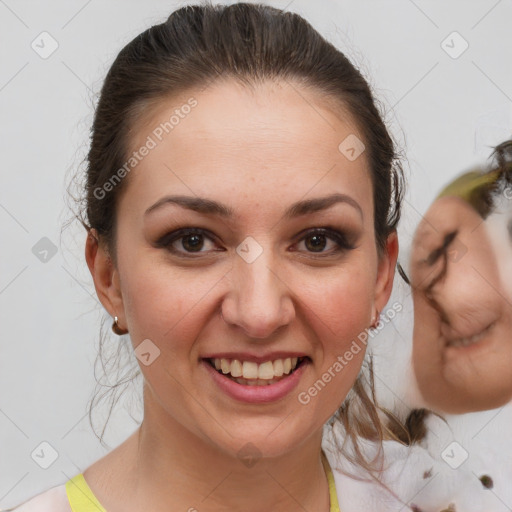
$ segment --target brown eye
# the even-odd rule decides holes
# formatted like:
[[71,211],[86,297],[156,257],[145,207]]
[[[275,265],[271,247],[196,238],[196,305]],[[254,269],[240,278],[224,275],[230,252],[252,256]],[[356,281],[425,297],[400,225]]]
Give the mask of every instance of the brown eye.
[[195,234],[191,235],[181,237],[181,243],[183,248],[188,251],[195,252],[200,251],[204,244],[204,239],[203,241],[202,235]]
[[[200,255],[220,250],[216,246],[213,235],[209,236],[205,230],[198,228],[183,228],[167,234],[158,240],[156,246],[167,249],[170,252],[177,255],[186,257],[194,253]],[[208,241],[210,246],[208,248]]]
[[309,236],[305,238],[306,242],[306,247],[310,250],[314,252],[321,252],[325,247],[327,243],[326,236],[324,235],[315,234]]
[[299,240],[299,246],[303,241],[306,252],[313,253],[323,256],[327,256],[346,251],[355,248],[355,244],[349,243],[344,233],[330,228],[317,228],[310,231]]

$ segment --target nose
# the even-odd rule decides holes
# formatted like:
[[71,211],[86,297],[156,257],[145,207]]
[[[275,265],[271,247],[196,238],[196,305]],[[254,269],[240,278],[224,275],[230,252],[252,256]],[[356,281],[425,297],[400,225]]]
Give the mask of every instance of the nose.
[[231,272],[231,290],[224,300],[221,309],[222,316],[228,325],[240,328],[251,338],[268,338],[280,328],[289,324],[295,316],[295,310],[292,299],[293,293],[285,277],[265,254],[270,251],[264,251],[255,261],[249,263],[237,257]]

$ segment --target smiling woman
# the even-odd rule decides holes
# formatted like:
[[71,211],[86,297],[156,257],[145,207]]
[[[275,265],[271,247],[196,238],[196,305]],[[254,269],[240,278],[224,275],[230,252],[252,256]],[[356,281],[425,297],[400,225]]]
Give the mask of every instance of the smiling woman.
[[[78,488],[101,510],[201,511],[240,510],[251,512],[264,510],[333,512],[351,501],[335,484],[333,470],[321,446],[325,425],[340,424],[356,447],[360,436],[380,441],[387,436],[361,372],[366,350],[354,351],[340,371],[331,370],[338,360],[377,319],[390,298],[398,253],[397,228],[404,182],[392,142],[365,80],[344,55],[326,41],[300,16],[262,5],[240,3],[229,6],[188,6],[175,11],[166,21],[140,34],[120,52],[105,79],[94,120],[85,189],[86,258],[99,299],[113,319],[114,333],[128,334],[144,380],[144,416],[142,424],[123,444],[66,483],[67,498],[61,510],[90,510],[76,500]],[[307,405],[298,398],[322,379],[324,385]],[[364,467],[374,462],[358,457]]]

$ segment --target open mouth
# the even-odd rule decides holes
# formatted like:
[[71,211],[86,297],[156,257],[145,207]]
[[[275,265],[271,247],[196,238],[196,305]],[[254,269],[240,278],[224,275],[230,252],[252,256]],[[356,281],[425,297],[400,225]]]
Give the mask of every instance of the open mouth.
[[467,337],[452,339],[446,341],[446,347],[464,347],[472,345],[477,343],[485,337],[495,324],[495,322],[493,322],[484,329],[478,333],[474,335]]
[[307,356],[306,357],[278,359],[259,364],[255,362],[225,359],[224,358],[206,359],[207,362],[220,373],[226,377],[242,385],[255,386],[264,386],[273,384],[289,376],[301,366],[311,359]]

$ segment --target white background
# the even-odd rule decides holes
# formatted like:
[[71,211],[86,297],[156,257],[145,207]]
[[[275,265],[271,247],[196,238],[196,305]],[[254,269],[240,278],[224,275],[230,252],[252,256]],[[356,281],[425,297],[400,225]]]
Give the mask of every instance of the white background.
[[[76,223],[61,234],[63,223],[72,216],[66,205],[66,184],[85,156],[95,96],[114,57],[127,42],[150,25],[162,22],[179,3],[169,1],[99,0],[58,0],[46,1],[0,0],[0,110],[1,114],[0,159],[0,219],[1,233],[0,280],[0,507],[7,508],[80,472],[105,453],[90,429],[86,407],[94,389],[94,363],[103,311],[96,299],[83,256],[84,230]],[[400,236],[401,245],[406,255],[412,230],[440,188],[457,174],[486,159],[490,147],[512,135],[512,2],[508,0],[456,0],[444,1],[409,0],[285,1],[267,2],[302,14],[326,37],[346,53],[370,81],[387,114],[387,119],[408,158],[406,168],[409,184]],[[136,428],[136,422],[120,407],[113,417],[104,439],[113,449]],[[58,452],[58,459],[46,471],[36,464],[30,454],[45,440]],[[58,42],[58,50],[44,60],[31,47],[31,42],[45,30]],[[442,49],[442,42],[455,30],[468,42],[468,49],[455,60]],[[44,264],[32,252],[33,246],[45,236],[57,246],[58,252]],[[447,42],[457,50],[463,42],[452,38]]]

